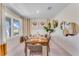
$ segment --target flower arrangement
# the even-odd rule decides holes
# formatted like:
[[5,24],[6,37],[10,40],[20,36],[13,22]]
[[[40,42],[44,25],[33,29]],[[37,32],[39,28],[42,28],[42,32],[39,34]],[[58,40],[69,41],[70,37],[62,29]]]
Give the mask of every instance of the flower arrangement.
[[[49,33],[49,35],[53,32],[54,32],[55,29],[58,25],[58,21],[54,20],[53,21],[52,23],[48,22],[47,26],[44,26],[45,31]],[[53,26],[53,27],[52,28],[52,26]]]

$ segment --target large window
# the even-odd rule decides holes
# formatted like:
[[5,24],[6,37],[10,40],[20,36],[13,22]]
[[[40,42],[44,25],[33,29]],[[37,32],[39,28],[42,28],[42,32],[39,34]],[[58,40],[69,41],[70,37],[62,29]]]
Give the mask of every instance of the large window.
[[13,35],[18,35],[19,34],[20,24],[19,20],[13,19]]
[[6,31],[6,38],[8,39],[15,36],[20,34],[21,26],[20,27],[21,23],[20,20],[18,20],[15,18],[6,17],[5,19],[6,19],[5,23]]
[[11,37],[11,18],[7,17],[6,18],[6,27],[5,25],[6,29],[6,36],[7,38]]

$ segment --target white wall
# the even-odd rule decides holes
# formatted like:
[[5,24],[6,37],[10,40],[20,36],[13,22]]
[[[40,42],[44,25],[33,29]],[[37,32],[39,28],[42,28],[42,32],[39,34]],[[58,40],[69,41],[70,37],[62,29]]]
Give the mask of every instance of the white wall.
[[[53,40],[58,44],[61,46],[72,55],[79,55],[79,34],[78,34],[74,36],[70,36],[66,37],[64,36],[62,31],[60,29],[60,25],[55,33],[52,33],[53,37],[54,37]],[[70,4],[65,8],[58,14],[53,18],[56,19],[59,21],[59,25],[60,23],[60,22],[64,20],[67,21],[73,21],[77,23],[78,25],[79,23],[79,4]]]
[[2,21],[1,19],[2,15],[1,12],[2,14],[1,9],[2,11],[1,7],[2,7],[0,3],[0,43],[1,45],[2,33],[2,23],[1,25]]
[[[46,34],[46,32],[43,27],[45,25],[46,25],[46,24],[48,20],[46,19],[31,19],[30,22],[30,26],[31,34],[34,35],[41,34],[42,35]],[[36,22],[37,23],[35,27],[33,24],[33,22]],[[41,25],[41,22],[45,23],[44,24],[44,25]]]
[[[5,10],[5,16],[6,16],[17,19],[20,21],[21,28],[18,30],[20,30],[19,35],[15,36],[12,35],[11,38],[6,40],[7,42],[6,41],[7,45],[7,55],[12,56],[17,56],[25,54],[24,53],[24,44],[21,44],[20,42],[20,38],[23,33],[22,30],[22,21],[23,19],[18,15],[12,11],[7,8]],[[7,33],[5,31],[2,32]],[[3,28],[5,28],[4,26]],[[5,21],[4,22],[5,24]]]
[[5,43],[4,39],[5,41],[4,32],[3,34],[4,28],[3,29],[4,26],[4,21],[5,17],[4,19],[5,15],[4,17],[5,8],[2,3],[1,5],[0,3],[0,44],[4,44]]

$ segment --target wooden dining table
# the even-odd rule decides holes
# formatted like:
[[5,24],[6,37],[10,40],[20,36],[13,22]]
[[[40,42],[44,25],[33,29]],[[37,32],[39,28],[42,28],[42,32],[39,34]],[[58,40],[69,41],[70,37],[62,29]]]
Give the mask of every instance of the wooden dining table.
[[43,53],[42,51],[43,54],[41,55],[46,55],[44,56],[48,55],[48,47],[49,43],[48,45],[49,41],[47,38],[43,37],[32,37],[28,39],[25,41],[25,42],[27,46],[27,51],[27,55],[30,55],[30,48],[28,48],[29,46],[33,46],[31,47],[36,46],[41,46],[42,48]]
[[26,41],[27,44],[38,45],[48,45],[48,39],[47,38],[43,38],[39,37],[41,38],[31,38],[27,40]]

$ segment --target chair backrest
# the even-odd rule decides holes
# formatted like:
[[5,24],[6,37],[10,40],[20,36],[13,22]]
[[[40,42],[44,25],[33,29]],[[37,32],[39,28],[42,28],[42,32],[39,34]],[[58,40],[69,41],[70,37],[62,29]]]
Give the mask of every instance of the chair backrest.
[[28,36],[22,36],[20,39],[20,43],[21,43],[25,42],[28,38]]

